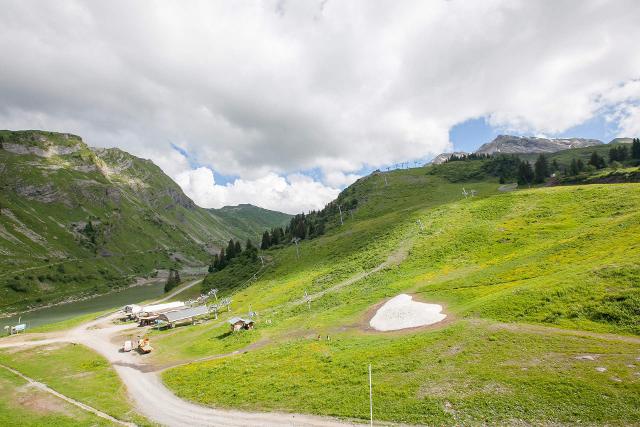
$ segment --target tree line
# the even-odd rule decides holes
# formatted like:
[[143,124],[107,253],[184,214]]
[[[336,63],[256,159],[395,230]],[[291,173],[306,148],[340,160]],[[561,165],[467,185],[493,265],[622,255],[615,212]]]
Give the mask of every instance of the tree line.
[[[501,154],[491,156],[483,154],[472,154],[465,156],[453,156],[449,161],[461,161],[484,160],[483,167],[484,171],[498,177],[501,183],[516,181],[521,185],[539,184],[545,182],[547,178],[554,174],[562,173],[566,176],[575,176],[591,167],[595,169],[602,169],[607,167],[607,160],[596,151],[593,151],[587,163],[579,158],[573,158],[568,166],[561,166],[555,158],[550,162],[546,154],[541,153],[533,163],[520,159],[517,155]],[[609,149],[609,166],[629,160],[640,160],[640,138],[634,138],[630,148],[625,144],[616,145]]]
[[504,183],[512,181],[516,181],[521,185],[529,185],[544,182],[558,166],[556,161],[549,163],[547,156],[544,154],[540,154],[533,165],[529,162],[521,159],[515,155],[500,154],[496,156],[492,156],[484,163],[483,168],[486,172],[498,177],[500,183]]
[[458,161],[473,160],[482,160],[490,158],[491,156],[490,154],[474,153],[470,153],[468,154],[461,155],[459,156],[454,154],[449,157],[450,158],[445,161],[445,163]]
[[253,244],[250,239],[247,239],[244,250],[239,240],[230,239],[226,248],[222,247],[219,253],[214,255],[213,259],[208,269],[209,273],[223,270],[233,259],[241,259],[244,261],[256,261],[258,256],[257,249]]
[[338,222],[340,213],[342,210],[343,219],[346,219],[350,211],[354,211],[357,207],[358,201],[355,195],[351,194],[353,190],[348,187],[339,195],[337,199],[327,204],[322,210],[299,214],[292,217],[289,223],[285,228],[277,227],[264,231],[260,247],[263,250],[279,245],[292,243],[293,239],[312,239],[323,235],[330,224]]

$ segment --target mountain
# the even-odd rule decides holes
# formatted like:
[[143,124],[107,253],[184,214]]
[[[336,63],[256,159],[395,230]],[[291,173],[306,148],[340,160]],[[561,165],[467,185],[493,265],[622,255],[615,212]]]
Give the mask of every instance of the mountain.
[[[177,366],[162,372],[164,384],[180,397],[206,406],[233,407],[242,401],[242,409],[309,413],[369,421],[368,368],[371,362],[376,422],[422,425],[633,425],[638,424],[640,323],[640,184],[539,186],[505,190],[492,166],[497,160],[485,158],[370,174],[347,187],[333,204],[358,200],[341,221],[339,212],[330,213],[324,235],[264,250],[265,265],[258,261],[251,272],[231,286],[227,269],[210,274],[219,296],[233,299],[233,308],[208,324],[176,329],[153,337],[156,361]],[[418,301],[441,305],[447,317],[443,322],[396,332],[378,332],[369,324],[373,316],[409,319],[413,310],[390,309],[386,314],[379,307],[403,293]],[[254,330],[231,334],[223,320],[249,312],[258,313]],[[580,148],[560,152],[567,156],[594,149]],[[215,357],[237,351],[238,357]],[[293,380],[292,372],[305,373]]]
[[151,275],[155,269],[201,266],[209,261],[210,254],[231,238],[256,240],[260,230],[283,224],[289,216],[247,205],[213,210],[198,207],[153,161],[141,159],[116,148],[104,149],[89,148],[77,135],[37,131],[0,131],[0,259],[0,311],[46,303],[72,297],[103,292],[130,284],[138,277]]
[[238,235],[243,234],[255,241],[259,243],[264,230],[272,228],[276,226],[282,226],[286,225],[292,216],[288,214],[277,211],[270,210],[248,204],[241,204],[236,206],[226,206],[219,209],[210,209],[210,212],[214,215],[225,220],[225,223],[233,227]]
[[531,153],[550,153],[573,148],[580,148],[603,144],[603,142],[595,139],[573,138],[555,138],[551,139],[535,137],[526,137],[507,135],[499,135],[493,141],[484,144],[475,152],[479,154],[486,154],[503,153],[508,154]]
[[469,154],[469,153],[462,151],[458,152],[446,153],[442,153],[437,156],[433,159],[432,159],[430,163],[433,164],[440,164],[444,163],[449,160],[452,156],[461,157],[463,157]]
[[625,137],[617,137],[610,141],[609,144],[618,144],[622,143],[626,144],[630,144],[633,142],[633,138]]

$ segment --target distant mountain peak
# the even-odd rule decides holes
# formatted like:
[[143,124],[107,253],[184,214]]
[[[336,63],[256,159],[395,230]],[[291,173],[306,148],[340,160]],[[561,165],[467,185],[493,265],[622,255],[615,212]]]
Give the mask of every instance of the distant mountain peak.
[[504,153],[509,154],[532,153],[550,153],[573,148],[579,148],[603,144],[601,140],[581,138],[550,138],[527,136],[499,135],[489,143],[484,144],[475,152],[479,154],[485,154]]

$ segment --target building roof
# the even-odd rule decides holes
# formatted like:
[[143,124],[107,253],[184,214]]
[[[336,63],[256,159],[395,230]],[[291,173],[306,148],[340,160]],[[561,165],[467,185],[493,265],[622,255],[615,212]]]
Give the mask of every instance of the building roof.
[[254,323],[253,320],[249,320],[242,318],[238,317],[234,317],[230,319],[227,321],[231,324],[235,324],[239,322],[246,323]]
[[177,301],[175,302],[170,302],[166,303],[149,305],[142,307],[142,312],[148,313],[151,312],[156,312],[173,309],[176,309],[184,307],[184,302]]
[[159,318],[168,322],[174,322],[198,316],[204,315],[208,313],[208,308],[203,305],[202,306],[198,306],[175,311],[168,312],[160,315]]

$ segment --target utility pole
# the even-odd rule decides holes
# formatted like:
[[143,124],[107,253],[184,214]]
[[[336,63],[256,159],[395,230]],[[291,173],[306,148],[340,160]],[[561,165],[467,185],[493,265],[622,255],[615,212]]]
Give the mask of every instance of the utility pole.
[[370,426],[372,427],[373,425],[373,410],[372,391],[372,381],[371,364],[369,364],[369,379],[370,409]]
[[296,237],[293,239],[292,240],[295,245],[296,249],[296,255],[297,259],[299,259],[299,255],[298,242],[300,239],[297,237]]
[[339,209],[340,217],[341,225],[343,225],[343,219],[342,214],[341,205],[338,205]]

